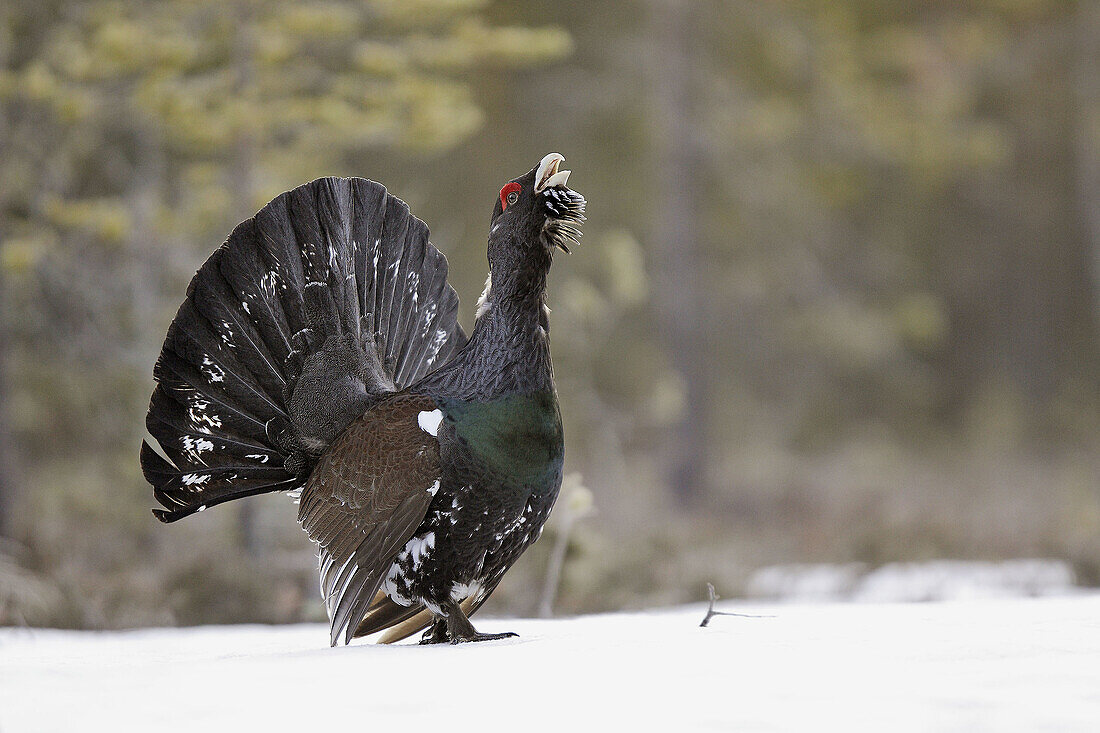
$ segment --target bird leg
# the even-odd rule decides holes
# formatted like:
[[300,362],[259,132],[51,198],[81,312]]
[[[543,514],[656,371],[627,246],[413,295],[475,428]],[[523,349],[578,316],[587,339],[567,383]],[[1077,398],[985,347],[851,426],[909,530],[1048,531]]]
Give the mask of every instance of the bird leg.
[[451,644],[494,640],[518,636],[515,632],[508,632],[493,634],[485,634],[477,632],[456,602],[450,601],[442,607],[446,614],[446,632],[449,637]]
[[448,643],[451,641],[447,631],[447,623],[445,617],[436,617],[434,621],[423,634],[419,643],[421,645]]

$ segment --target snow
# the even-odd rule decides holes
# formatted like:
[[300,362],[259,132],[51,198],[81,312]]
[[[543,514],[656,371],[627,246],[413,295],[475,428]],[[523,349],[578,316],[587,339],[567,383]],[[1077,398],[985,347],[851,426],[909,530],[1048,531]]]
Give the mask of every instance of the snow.
[[762,568],[752,575],[747,584],[747,594],[752,597],[778,600],[884,602],[962,600],[1063,595],[1074,592],[1075,578],[1072,566],[1067,561],[1046,559],[1014,559],[998,562],[947,560],[913,563],[890,563],[871,570],[861,563],[780,565]]
[[481,632],[517,631],[521,638],[457,646],[378,646],[365,644],[329,649],[327,629],[319,625],[216,627],[102,633],[20,629],[0,629],[0,731],[391,730],[441,727],[447,731],[557,730],[728,731],[1100,731],[1100,595],[1080,594],[1062,597],[970,600],[929,603],[723,603],[720,608],[752,617],[717,616],[708,628],[699,628],[703,607],[549,620],[475,619]]

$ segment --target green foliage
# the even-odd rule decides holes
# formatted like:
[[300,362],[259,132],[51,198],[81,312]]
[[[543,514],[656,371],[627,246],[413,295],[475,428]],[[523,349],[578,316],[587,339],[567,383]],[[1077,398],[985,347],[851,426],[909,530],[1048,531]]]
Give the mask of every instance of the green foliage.
[[[687,600],[710,579],[732,593],[753,566],[780,561],[1059,555],[1098,578],[1100,420],[1097,253],[1100,247],[1100,5],[1036,0],[959,3],[809,0],[762,3],[491,3],[486,0],[8,1],[0,11],[0,480],[0,510],[12,503],[4,487],[17,483],[18,582],[30,622],[96,625],[316,617],[310,552],[282,501],[258,502],[260,554],[241,559],[232,508],[166,528],[153,525],[136,458],[153,361],[188,277],[235,224],[290,186],[327,174],[371,176],[408,201],[447,254],[467,325],[485,274],[485,225],[498,187],[554,149],[564,154],[590,204],[583,246],[556,260],[551,278],[552,339],[566,438],[566,471],[582,471],[601,511],[570,536],[558,608],[568,611]],[[703,425],[702,502],[678,515],[667,491],[679,435],[689,425]],[[545,541],[534,548],[493,599],[498,609],[530,611],[551,550]],[[666,110],[671,51],[684,54],[678,109]],[[697,246],[662,235],[669,218],[687,213]],[[679,44],[658,15],[681,11],[688,42]],[[666,169],[664,149],[688,153],[690,176]],[[677,353],[677,329],[698,335],[690,360]],[[684,134],[666,137],[668,112],[684,114]],[[692,398],[695,379],[706,379],[705,405]]]
[[[531,68],[568,55],[571,41],[561,28],[490,24],[481,2],[289,1],[230,0],[226,2],[82,0],[43,4],[18,0],[0,9],[0,363],[0,384],[15,385],[0,395],[0,448],[15,444],[16,452],[0,451],[0,515],[18,512],[3,528],[29,540],[31,562],[59,584],[58,601],[33,622],[92,626],[152,618],[168,607],[171,621],[198,622],[229,617],[287,621],[301,616],[301,609],[273,615],[255,611],[280,583],[262,567],[194,554],[188,565],[165,564],[165,550],[138,549],[132,540],[151,536],[150,499],[135,460],[157,347],[192,270],[237,223],[278,192],[320,175],[357,171],[347,160],[394,150],[413,159],[450,150],[480,129],[485,117],[468,77],[481,69]],[[160,612],[132,595],[151,591],[138,571],[159,556],[165,574],[150,581],[175,591],[163,595]],[[55,554],[50,545],[81,522],[96,529],[83,536],[84,558]],[[191,581],[209,567],[220,567],[225,587]],[[94,549],[112,533],[124,538],[111,548],[117,568]]]

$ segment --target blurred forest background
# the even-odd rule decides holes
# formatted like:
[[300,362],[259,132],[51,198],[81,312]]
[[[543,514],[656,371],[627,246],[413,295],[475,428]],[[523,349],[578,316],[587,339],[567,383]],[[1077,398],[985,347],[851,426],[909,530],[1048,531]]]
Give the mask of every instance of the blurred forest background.
[[190,276],[229,232],[275,194],[321,175],[360,175],[381,181],[432,227],[434,243],[448,255],[467,327],[484,278],[486,225],[499,187],[552,151],[563,152],[590,210],[581,248],[556,260],[551,282],[555,363],[567,435],[567,487],[545,538],[524,557],[489,605],[498,612],[534,613],[556,541],[565,555],[556,613],[698,601],[708,580],[733,597],[755,569],[778,563],[1049,557],[1071,561],[1080,584],[1100,586],[1100,3],[1045,0],[771,0],[489,2],[485,0],[160,0],[4,0],[0,22],[0,622],[90,627],[321,619],[313,550],[294,522],[295,506],[279,495],[237,502],[169,526],[156,523],[137,459],[154,360]]

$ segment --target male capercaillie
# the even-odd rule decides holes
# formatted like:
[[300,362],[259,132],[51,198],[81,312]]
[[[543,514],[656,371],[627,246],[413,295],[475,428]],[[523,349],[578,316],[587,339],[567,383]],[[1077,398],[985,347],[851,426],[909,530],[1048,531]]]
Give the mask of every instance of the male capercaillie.
[[143,443],[141,466],[163,508],[153,512],[167,523],[235,498],[268,492],[300,492],[299,521],[319,550],[322,591],[331,622],[331,643],[388,629],[383,641],[399,640],[426,628],[424,642],[469,641],[505,636],[479,634],[468,621],[519,556],[539,535],[560,488],[564,441],[549,352],[546,280],[555,249],[566,251],[577,239],[586,201],[566,186],[569,171],[558,171],[563,156],[550,153],[530,172],[504,185],[495,203],[488,238],[489,277],[468,339],[456,321],[458,299],[446,280],[446,259],[428,241],[428,228],[382,186],[364,179],[322,178],[281,195],[238,227],[197,273],[166,336],[146,425],[164,455]]

